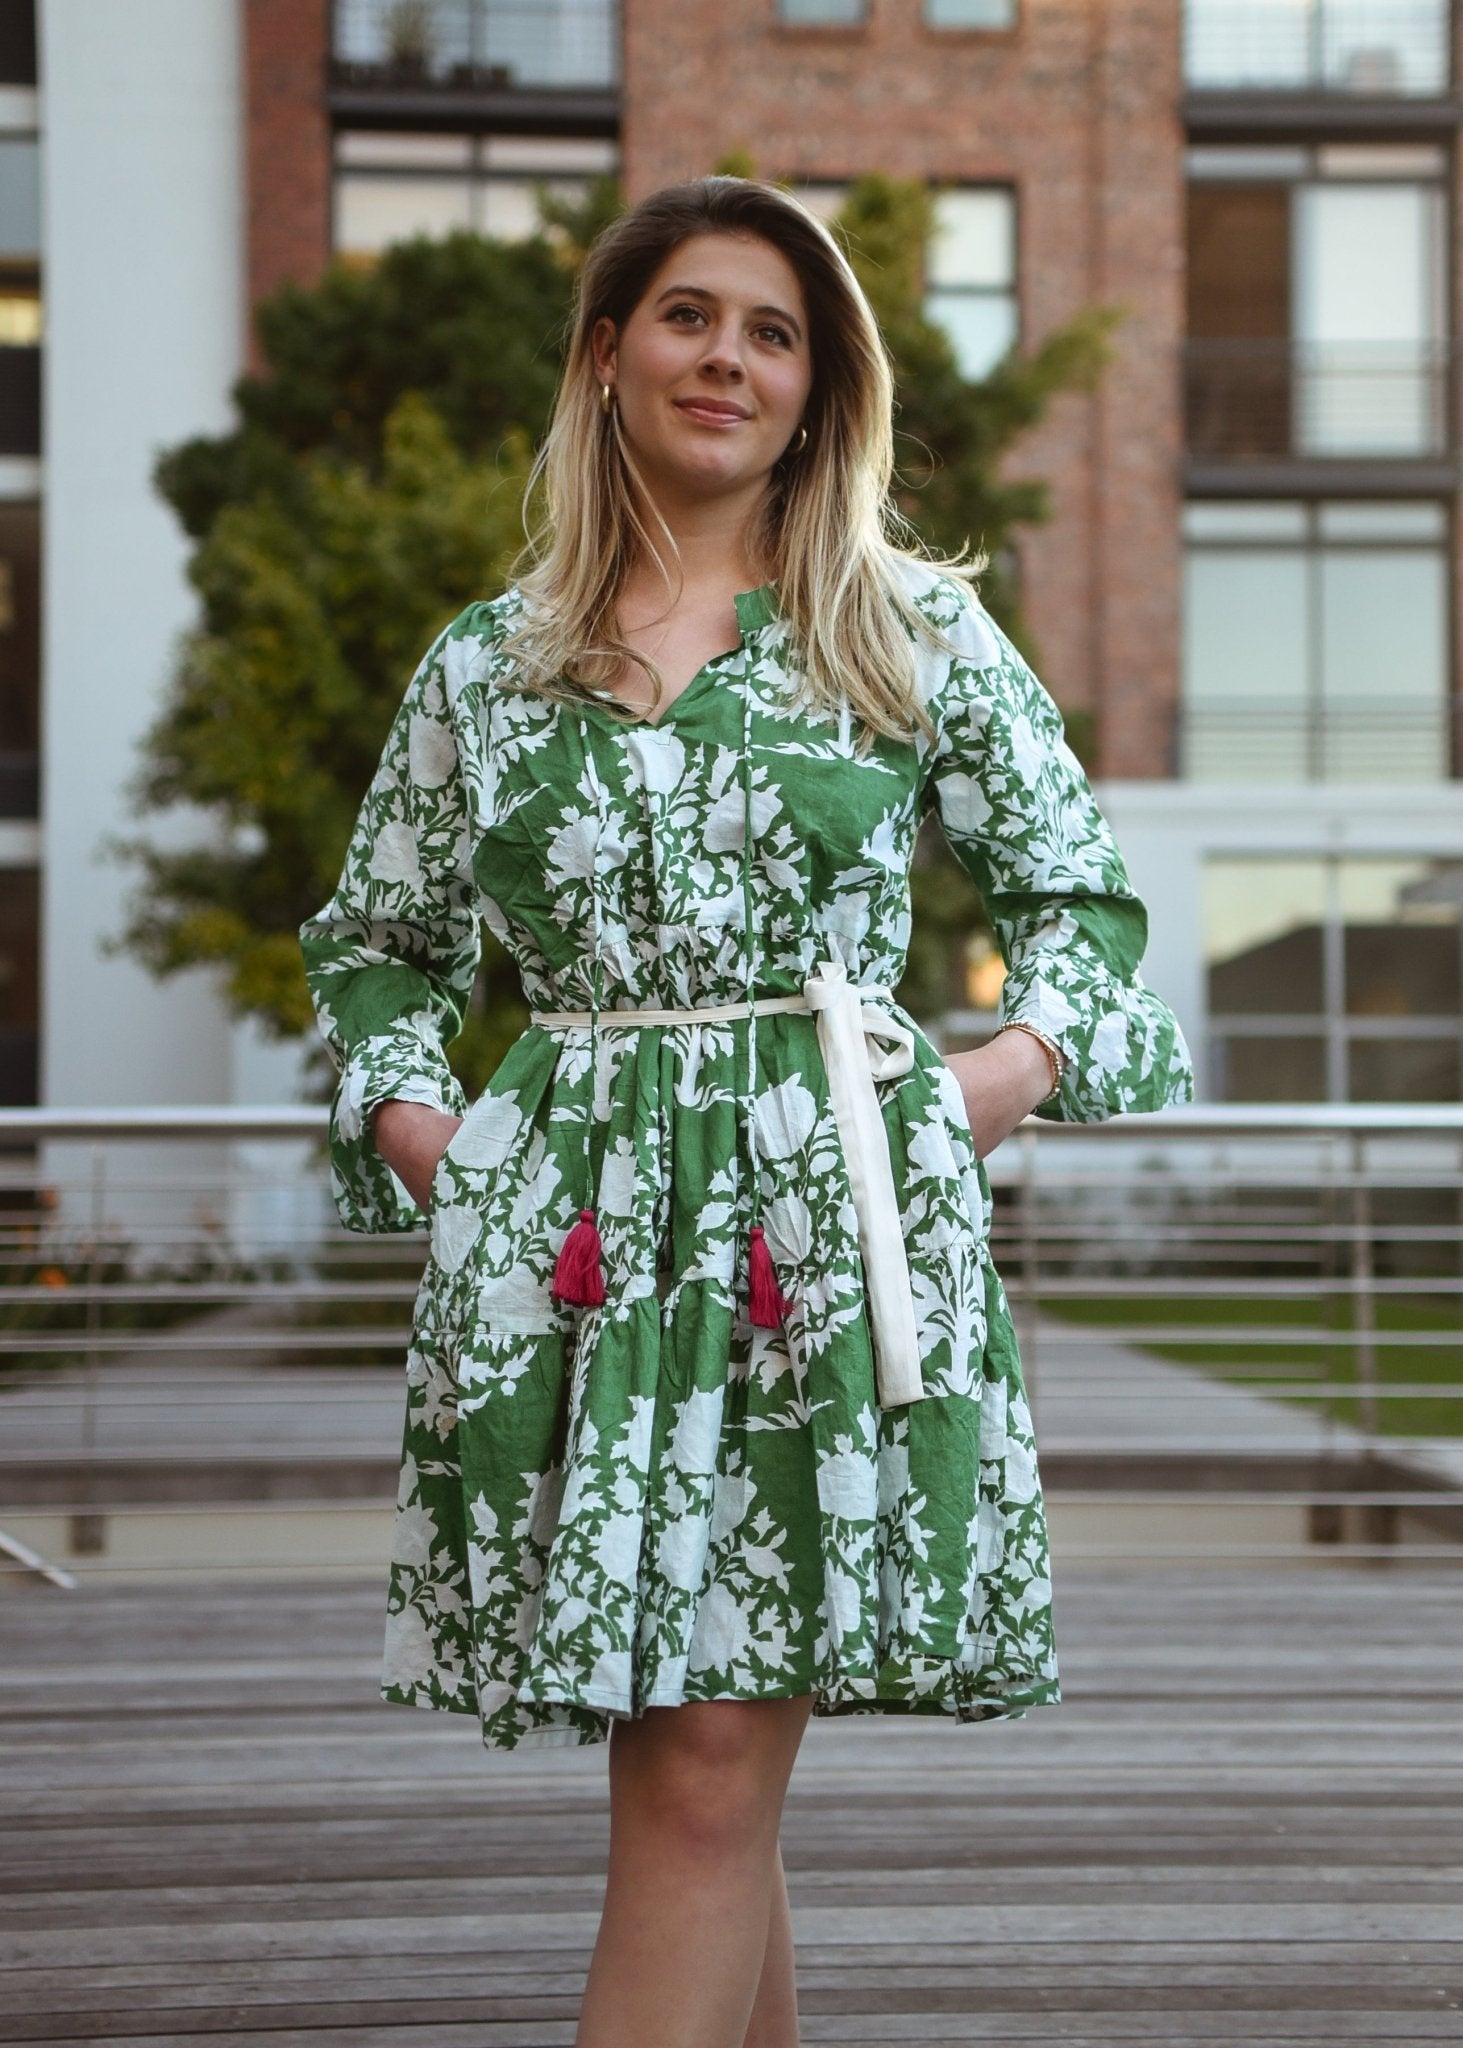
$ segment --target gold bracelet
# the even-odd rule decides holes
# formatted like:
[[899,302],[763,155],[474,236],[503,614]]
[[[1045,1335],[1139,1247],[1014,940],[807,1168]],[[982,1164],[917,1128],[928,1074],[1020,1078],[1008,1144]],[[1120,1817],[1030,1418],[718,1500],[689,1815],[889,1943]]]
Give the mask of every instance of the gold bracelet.
[[1036,1040],[1042,1047],[1046,1054],[1052,1077],[1052,1085],[1047,1095],[1041,1098],[1041,1103],[1049,1102],[1059,1093],[1065,1066],[1065,1057],[1055,1042],[1036,1027],[1023,1020],[1010,1019],[998,1026],[996,1035],[1011,1029],[1021,1030]]

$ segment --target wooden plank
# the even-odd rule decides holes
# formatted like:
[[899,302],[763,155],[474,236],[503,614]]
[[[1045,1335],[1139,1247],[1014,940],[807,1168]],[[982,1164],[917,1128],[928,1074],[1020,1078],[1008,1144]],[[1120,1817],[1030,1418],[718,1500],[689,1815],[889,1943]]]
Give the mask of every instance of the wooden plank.
[[[496,2013],[485,2015],[482,1998],[418,2000],[365,2004],[341,1996],[321,2005],[264,2007],[223,2005],[207,2012],[185,2006],[140,2014],[131,2005],[91,2016],[86,2023],[102,2036],[199,2039],[224,2031],[236,2040],[255,2034],[277,2041],[303,2029],[348,2030],[361,2039],[395,2028],[414,2032],[428,2020],[435,2032],[481,2022],[573,2023],[578,2009],[578,1985],[558,1996],[517,1996],[499,2000]],[[806,1994],[808,2034],[815,2018],[837,2029],[837,2037],[876,2042],[925,2039],[933,2027],[942,2032],[971,2014],[964,1986],[930,1991],[851,1988],[840,1993]],[[1100,1998],[1086,1998],[1080,2025],[1095,2033],[1107,2026],[1125,2037],[1170,2039],[1155,2027],[1186,2029],[1217,2041],[1248,2041],[1253,2031],[1251,2014],[1230,2000],[1222,2013],[1165,1998],[1136,2005],[1130,1993],[1122,1993],[1109,2010]],[[1456,2022],[1447,2013],[1402,2009],[1378,2014],[1323,2010],[1288,2019],[1292,2039],[1371,2044],[1379,2027],[1411,2040],[1457,2041]],[[981,2011],[982,2027],[998,2022],[1003,2036],[1028,2036],[1033,2027],[1047,2035],[1056,2016],[1050,1998],[1035,1990],[1027,2002],[1002,1997],[996,2012]],[[36,2014],[13,2020],[0,2016],[0,2041],[40,2041],[76,2030],[75,2014]]]
[[[115,1853],[111,1868],[69,1881],[66,1868],[51,1872],[49,1884],[23,1877],[6,1882],[8,1926],[59,1924],[72,1900],[99,1927],[210,1920],[234,1908],[234,1917],[267,1918],[278,1912],[309,1916],[312,1901],[301,1898],[300,1886],[313,1887],[339,1917],[347,1911],[376,1912],[389,1902],[406,1914],[466,1915],[479,1908],[497,1913],[597,1902],[601,1882],[598,1867],[572,1877],[548,1871],[506,1877],[484,1862],[482,1870],[463,1869],[444,1853],[445,1877],[431,1874],[427,1855],[393,1858],[384,1844],[375,1876],[343,1879],[329,1855],[311,1860],[316,1844],[301,1844],[297,1862],[293,1845],[283,1838],[271,1856],[274,1871],[290,1863],[289,1883],[267,1883],[228,1856],[170,1867],[168,1885],[135,1883],[137,1867],[160,1852],[146,1841],[137,1845],[138,1864],[129,1869],[125,1853]],[[801,1895],[810,1909],[849,1905],[941,1904],[985,1909],[1005,1903],[1086,1905],[1095,1894],[1114,1904],[1231,1902],[1231,1895],[1253,1904],[1315,1897],[1319,1879],[1307,1856],[1280,1864],[1238,1860],[1229,1865],[1154,1858],[1084,1866],[1048,1859],[1034,1865],[895,1867],[873,1847],[854,1875],[821,1881],[816,1873],[804,1873]],[[1458,1866],[1422,1862],[1415,1859],[1387,1870],[1327,1865],[1322,1881],[1329,1904],[1450,1902],[1461,1897]],[[585,1858],[582,1842],[562,1860]],[[228,1884],[218,1882],[221,1865],[231,1870]]]
[[[1161,2000],[1168,2010],[1194,2013],[1211,2009],[1220,1990],[1229,2009],[1272,2013],[1281,2000],[1316,2012],[1354,2008],[1359,1987],[1398,2015],[1438,2010],[1439,1998],[1411,1969],[1384,1976],[1315,1971],[1261,1976],[1236,1984],[1231,1963],[1227,1972],[1165,1971],[1160,1985],[1134,1972],[1116,1973],[1096,1965],[1009,1971],[1003,1963],[985,1969],[885,1966],[880,1971],[813,1968],[800,1953],[798,1973],[801,2001],[807,2014],[904,2009],[947,1990],[974,2011],[1051,2010],[1112,2013]],[[0,2007],[0,2039],[26,2038],[34,2017],[66,2033],[79,2024],[102,2027],[104,2015],[126,2011],[154,2032],[166,2024],[183,2032],[190,2012],[217,2031],[220,2013],[250,2009],[258,2026],[289,2023],[286,2016],[341,2001],[339,1976],[318,1966],[286,1978],[277,1968],[263,1985],[255,1972],[223,1986],[213,1972],[208,1982],[59,1985],[38,1998],[25,1991]],[[453,1969],[428,1972],[396,1967],[378,1983],[365,1968],[353,1971],[352,1999],[367,2021],[418,2019],[425,2003],[440,2020],[446,2007],[469,2004],[482,2013],[505,2012],[509,2001],[579,1999],[583,1970],[546,1966],[534,1957],[519,1971],[470,1966],[464,1957]]]
[[[207,1966],[217,1959],[333,1954],[346,1962],[360,1953],[414,1953],[424,1944],[434,1952],[472,1946],[486,1957],[533,1948],[547,1952],[584,1948],[593,1938],[596,1912],[569,1906],[545,1913],[511,1911],[463,1916],[394,1914],[390,1888],[383,1885],[378,1916],[145,1922],[105,1928],[90,1920],[16,1932],[0,1948],[7,1968],[63,1966],[74,1952],[81,1927],[94,1962],[166,1956]],[[1342,1944],[1363,1940],[1445,1949],[1449,1970],[1463,1969],[1463,1920],[1455,1905],[1293,1902],[1283,1910],[1211,1900],[1176,1905],[1144,1904],[1141,1925],[1150,1939],[1282,1946],[1293,1938]],[[1128,1904],[1064,1904],[968,1907],[809,1905],[799,1897],[793,1902],[798,1934],[812,1941],[858,1949],[875,1936],[901,1941],[961,1941],[974,1951],[1020,1939],[1034,1945],[1122,1943],[1134,1932],[1134,1912]]]
[[[1060,2013],[994,2012],[945,2014],[811,2015],[800,2030],[808,2048],[895,2048],[895,2044],[914,2043],[920,2048],[971,2048],[973,2024],[994,2039],[1028,2044],[1028,2048],[1071,2048],[1194,2048],[1295,2048],[1295,2043],[1356,2043],[1358,2048],[1405,2048],[1420,2041],[1457,2041],[1447,2015],[1412,2018],[1366,2012],[1351,2016],[1317,2015],[1314,2023],[1287,2016],[1283,2031],[1255,2030],[1243,2013],[1192,2014],[1164,2012],[1102,2016],[1070,2025]],[[572,2048],[575,2028],[573,2017],[441,2022],[419,2013],[396,2025],[335,2025],[326,2014],[320,2025],[228,2031],[231,2048]],[[26,2041],[68,2048],[85,2041],[92,2048],[199,2048],[200,2033],[143,2033],[129,2028],[125,2033],[33,2034]]]

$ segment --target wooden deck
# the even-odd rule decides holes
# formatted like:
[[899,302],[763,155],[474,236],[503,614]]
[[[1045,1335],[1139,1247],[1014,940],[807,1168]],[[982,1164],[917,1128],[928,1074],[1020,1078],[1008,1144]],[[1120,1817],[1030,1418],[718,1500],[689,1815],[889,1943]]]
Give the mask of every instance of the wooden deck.
[[[1016,1722],[965,1727],[882,1718],[811,1724],[792,1783],[782,1832],[798,1938],[807,2044],[1054,2044],[1359,2048],[1463,2040],[1463,1580],[1455,1568],[1337,1566],[1116,1575],[1075,1569],[1057,1582],[1066,1703]],[[243,2048],[521,2048],[568,2045],[597,1916],[607,1832],[604,1748],[487,1754],[472,1723],[377,1702],[381,1585],[359,1577],[329,1582],[14,1589],[0,1597],[0,2040],[199,2048],[218,2035]]]

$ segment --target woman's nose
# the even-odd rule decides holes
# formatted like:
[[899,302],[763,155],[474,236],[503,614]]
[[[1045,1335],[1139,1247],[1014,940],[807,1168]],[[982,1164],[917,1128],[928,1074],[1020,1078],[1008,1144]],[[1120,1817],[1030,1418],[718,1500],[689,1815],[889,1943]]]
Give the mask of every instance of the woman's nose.
[[710,332],[702,366],[713,365],[725,371],[739,374],[743,373],[742,338],[739,326],[728,323]]

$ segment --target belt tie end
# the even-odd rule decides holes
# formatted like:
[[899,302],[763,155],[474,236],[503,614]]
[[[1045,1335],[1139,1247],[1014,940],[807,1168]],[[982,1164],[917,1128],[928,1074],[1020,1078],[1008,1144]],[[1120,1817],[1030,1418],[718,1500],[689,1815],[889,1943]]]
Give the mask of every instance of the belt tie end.
[[845,1156],[864,1266],[879,1404],[886,1408],[926,1398],[907,1254],[886,1129],[873,1082],[909,1071],[914,1061],[914,1038],[907,1027],[862,999],[870,992],[850,983],[843,962],[824,959],[804,982],[804,991],[814,1015],[829,1086],[830,1101]]

